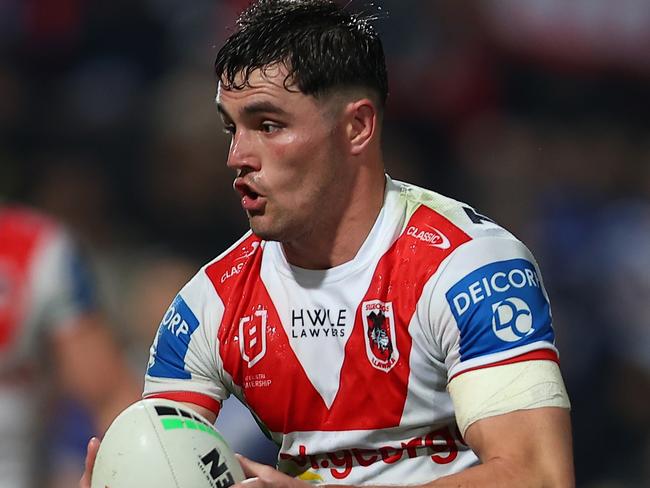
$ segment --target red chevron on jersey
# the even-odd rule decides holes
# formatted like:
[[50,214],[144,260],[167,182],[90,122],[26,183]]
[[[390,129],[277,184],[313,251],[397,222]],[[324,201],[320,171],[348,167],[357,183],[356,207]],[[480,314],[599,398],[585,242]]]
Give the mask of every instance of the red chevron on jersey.
[[[450,378],[465,371],[522,360],[545,359],[555,350],[546,296],[539,278],[527,296],[514,284],[499,292],[488,278],[513,268],[536,278],[540,273],[529,250],[511,234],[494,223],[470,217],[467,205],[413,185],[387,179],[384,204],[362,246],[351,261],[323,270],[300,269],[288,263],[281,243],[261,240],[249,233],[229,250],[207,265],[185,285],[174,302],[185,303],[190,321],[198,324],[191,337],[170,337],[168,349],[152,348],[151,364],[172,364],[174,369],[146,375],[145,395],[191,392],[218,403],[233,394],[242,400],[280,448],[279,471],[326,485],[343,479],[351,485],[418,484],[462,471],[480,461],[456,432],[454,403],[447,389]],[[510,291],[525,302],[534,291],[535,316],[537,336],[520,342],[506,341],[494,331],[494,307],[510,297]],[[469,347],[473,354],[462,357]]]
[[[379,261],[363,300],[357,306],[352,332],[346,345],[338,392],[329,408],[310,380],[292,348],[275,306],[260,275],[263,249],[254,249],[257,239],[252,235],[228,255],[208,267],[206,272],[224,303],[225,310],[218,334],[224,368],[243,391],[247,403],[265,425],[273,432],[362,430],[394,427],[400,424],[407,395],[410,369],[411,338],[408,327],[425,284],[446,257],[456,248],[470,239],[465,233],[439,214],[423,206],[414,213],[401,235]],[[322,366],[327,368],[327,357]]]

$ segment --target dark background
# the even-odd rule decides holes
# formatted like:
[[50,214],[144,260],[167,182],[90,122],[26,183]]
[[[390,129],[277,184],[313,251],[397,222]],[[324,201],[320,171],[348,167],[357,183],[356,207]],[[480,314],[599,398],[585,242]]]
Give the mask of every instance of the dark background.
[[[354,0],[351,7],[377,13],[386,51],[391,85],[384,142],[389,174],[468,202],[513,232],[531,248],[540,263],[551,299],[563,371],[572,400],[578,486],[590,487],[650,486],[650,45],[650,3],[645,0],[475,0],[383,0],[373,6]],[[227,146],[214,106],[213,58],[245,1],[211,0],[3,0],[0,4],[0,197],[33,205],[61,218],[82,242],[97,275],[101,299],[138,372],[144,368],[148,346],[160,317],[175,293],[200,265],[218,254],[247,229],[225,162]],[[77,406],[62,402],[61,410],[76,421],[60,425],[52,434],[52,487],[66,469],[74,473],[80,466],[79,444],[86,442]],[[236,429],[229,436],[262,459],[269,459],[267,445]]]

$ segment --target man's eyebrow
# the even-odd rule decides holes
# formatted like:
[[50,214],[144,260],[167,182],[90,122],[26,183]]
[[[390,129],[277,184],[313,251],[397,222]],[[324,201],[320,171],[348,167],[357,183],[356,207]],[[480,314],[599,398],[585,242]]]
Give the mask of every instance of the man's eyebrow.
[[242,112],[247,115],[253,115],[261,113],[271,113],[281,115],[287,115],[286,111],[270,102],[266,101],[261,101],[257,102],[253,102],[247,105],[243,108]]

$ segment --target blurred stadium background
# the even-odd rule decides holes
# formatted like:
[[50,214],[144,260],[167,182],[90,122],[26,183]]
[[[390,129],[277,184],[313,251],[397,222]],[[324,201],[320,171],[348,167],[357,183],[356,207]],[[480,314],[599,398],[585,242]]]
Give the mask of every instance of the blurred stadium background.
[[[464,200],[513,231],[533,250],[542,268],[551,298],[563,369],[572,400],[578,485],[582,487],[650,487],[650,2],[642,0],[374,0],[386,51],[391,85],[385,142],[389,174]],[[246,230],[245,219],[231,186],[232,177],[224,163],[227,147],[212,101],[216,92],[211,61],[245,0],[4,0],[0,2],[0,198],[27,203],[62,219],[82,242],[97,277],[101,300],[137,372],[145,368],[148,348],[159,320],[177,290],[196,270]],[[81,407],[62,396],[52,403],[53,423],[47,444],[49,463],[41,463],[50,487],[75,485],[87,439],[93,429]],[[229,402],[219,424],[235,448],[270,463],[274,447],[258,435],[249,415]],[[356,9],[365,1],[352,0]]]

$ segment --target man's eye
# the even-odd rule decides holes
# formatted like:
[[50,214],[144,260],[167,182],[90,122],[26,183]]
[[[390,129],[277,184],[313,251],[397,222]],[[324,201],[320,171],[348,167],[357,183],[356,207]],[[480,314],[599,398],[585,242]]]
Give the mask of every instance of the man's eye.
[[233,126],[225,126],[224,125],[223,130],[224,133],[232,136],[235,132],[235,127]]
[[265,133],[273,133],[277,131],[281,128],[278,124],[270,122],[263,122],[261,125],[261,131]]

